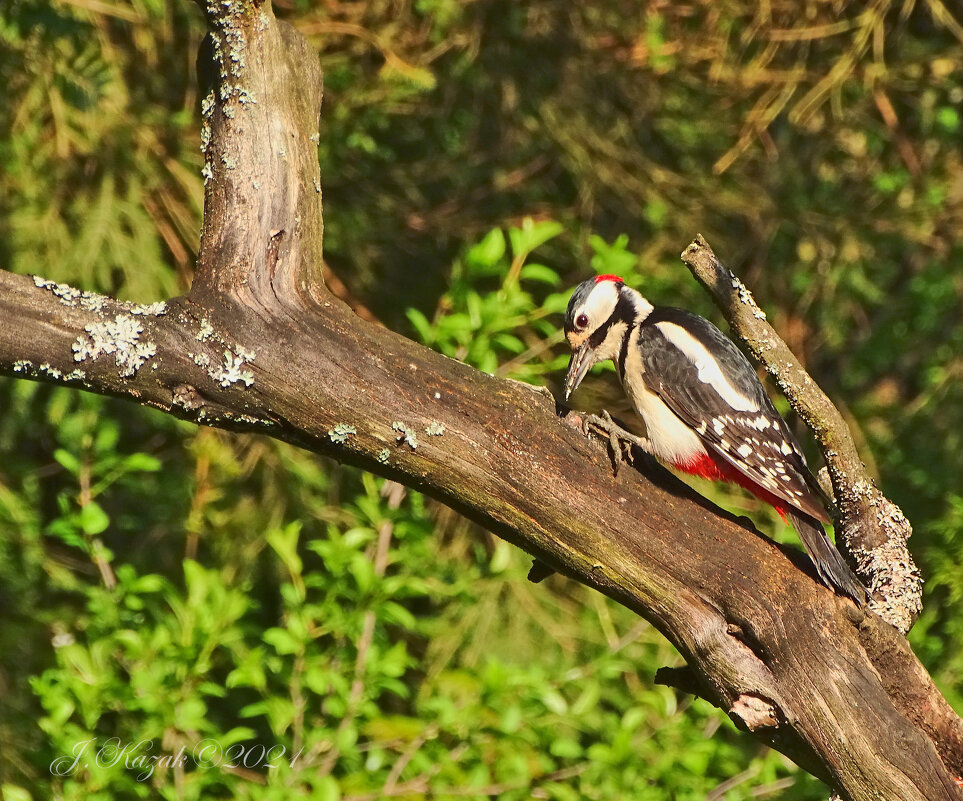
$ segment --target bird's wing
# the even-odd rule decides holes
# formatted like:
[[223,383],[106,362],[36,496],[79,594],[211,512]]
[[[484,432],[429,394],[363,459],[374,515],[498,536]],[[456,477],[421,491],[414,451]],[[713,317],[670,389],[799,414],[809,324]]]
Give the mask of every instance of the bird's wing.
[[666,310],[641,327],[639,340],[646,384],[676,415],[699,435],[703,442],[749,480],[788,504],[820,520],[829,520],[825,510],[806,480],[808,469],[797,443],[765,392],[755,372],[741,351],[711,323],[696,315],[680,310]]

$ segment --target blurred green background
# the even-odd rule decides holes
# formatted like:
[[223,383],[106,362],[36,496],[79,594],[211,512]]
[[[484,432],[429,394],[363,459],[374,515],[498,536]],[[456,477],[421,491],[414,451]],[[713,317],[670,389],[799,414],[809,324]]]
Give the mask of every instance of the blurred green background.
[[[910,639],[957,710],[963,710],[963,312],[963,125],[963,14],[938,0],[594,2],[475,0],[284,0],[274,8],[316,45],[327,78],[320,145],[329,285],[366,315],[484,369],[557,388],[566,359],[558,332],[567,289],[595,270],[624,274],[651,299],[719,318],[677,257],[697,231],[742,275],[796,353],[845,411],[867,462],[916,527],[910,545],[926,577],[925,612]],[[530,586],[527,557],[420,495],[267,439],[201,430],[146,409],[61,388],[5,379],[0,382],[0,783],[3,799],[237,798],[400,799],[821,799],[827,789],[744,736],[707,704],[652,684],[655,668],[680,661],[661,636],[629,612],[561,577]],[[204,30],[199,10],[185,0],[9,0],[0,12],[0,266],[147,303],[185,291],[191,283],[203,199],[195,54]],[[128,759],[216,742],[206,767],[157,767],[149,777],[94,751],[111,743],[129,744]],[[718,501],[753,515],[764,530],[795,540],[749,497],[713,491]],[[578,398],[595,408],[616,397],[611,375],[599,375]],[[76,744],[90,741],[82,765],[71,765]]]

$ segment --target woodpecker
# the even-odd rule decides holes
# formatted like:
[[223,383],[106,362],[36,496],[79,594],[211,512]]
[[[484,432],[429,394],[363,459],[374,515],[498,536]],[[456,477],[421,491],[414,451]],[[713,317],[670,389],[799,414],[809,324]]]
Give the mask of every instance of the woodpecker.
[[579,285],[570,299],[563,328],[573,352],[564,385],[566,401],[595,363],[612,359],[628,398],[645,423],[647,438],[629,438],[660,460],[685,473],[712,480],[735,483],[774,507],[784,520],[789,519],[799,534],[824,584],[862,604],[867,593],[821,526],[829,520],[799,445],[767,395],[754,369],[740,350],[711,322],[684,309],[654,306],[617,276],[602,274]]

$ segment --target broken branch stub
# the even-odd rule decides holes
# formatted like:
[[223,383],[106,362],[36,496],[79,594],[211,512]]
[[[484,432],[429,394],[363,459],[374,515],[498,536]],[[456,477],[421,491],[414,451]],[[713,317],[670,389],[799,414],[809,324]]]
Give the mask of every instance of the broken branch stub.
[[921,612],[922,578],[907,547],[907,540],[913,530],[901,510],[880,492],[859,456],[848,427],[839,411],[807,372],[768,322],[765,314],[743,282],[719,260],[703,236],[698,233],[681,257],[695,277],[709,292],[734,332],[754,357],[775,379],[792,406],[814,433],[827,465],[838,514],[837,529],[855,561],[857,571],[872,593],[871,609],[902,632],[907,633]]

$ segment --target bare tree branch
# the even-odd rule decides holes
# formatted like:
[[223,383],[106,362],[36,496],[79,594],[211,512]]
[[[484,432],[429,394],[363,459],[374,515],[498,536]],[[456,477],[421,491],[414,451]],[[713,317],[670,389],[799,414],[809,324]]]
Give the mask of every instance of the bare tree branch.
[[150,307],[135,306],[35,278],[0,273],[0,372],[130,399],[204,425],[263,433],[378,473],[440,499],[552,567],[606,594],[649,620],[679,649],[691,668],[692,686],[766,742],[788,753],[854,801],[961,799],[954,777],[963,773],[963,727],[901,635],[884,621],[822,587],[799,552],[778,545],[706,501],[652,462],[613,477],[605,449],[557,417],[554,402],[522,384],[493,378],[359,318],[325,290],[319,278],[321,233],[315,133],[320,89],[316,58],[263,4],[209,2],[207,8],[215,33],[216,89],[205,104],[210,123],[206,212],[196,284],[187,296]]
[[708,290],[741,341],[776,380],[793,407],[815,434],[828,468],[839,516],[837,527],[850,553],[854,556],[858,573],[873,593],[872,609],[903,632],[909,631],[921,611],[922,579],[905,543],[913,530],[901,511],[878,490],[862,462],[843,417],[826,395],[807,373],[785,343],[768,323],[765,315],[741,280],[718,259],[700,233],[681,255],[698,281]]

